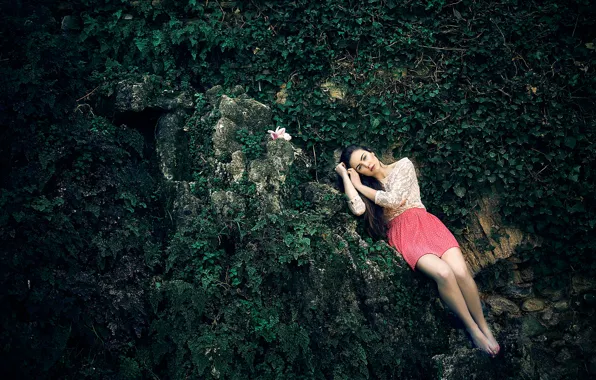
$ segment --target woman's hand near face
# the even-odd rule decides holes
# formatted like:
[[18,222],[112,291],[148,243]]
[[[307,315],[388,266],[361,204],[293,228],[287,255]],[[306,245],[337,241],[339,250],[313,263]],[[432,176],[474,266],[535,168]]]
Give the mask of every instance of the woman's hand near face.
[[347,172],[353,185],[357,188],[362,185],[359,175],[356,171],[355,169],[351,168],[346,170],[348,171]]
[[347,170],[344,163],[339,163],[335,168],[336,173],[343,177],[345,175],[347,175]]

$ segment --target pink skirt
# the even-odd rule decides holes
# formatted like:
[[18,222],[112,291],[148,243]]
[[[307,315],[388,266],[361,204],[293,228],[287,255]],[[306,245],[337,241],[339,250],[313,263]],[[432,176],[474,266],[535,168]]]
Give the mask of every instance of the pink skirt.
[[453,235],[441,221],[435,216],[429,213],[423,208],[410,208],[390,221],[388,224],[388,242],[392,246],[402,255],[411,268],[414,270],[417,262],[423,255],[430,253],[440,257],[449,249],[460,246]]

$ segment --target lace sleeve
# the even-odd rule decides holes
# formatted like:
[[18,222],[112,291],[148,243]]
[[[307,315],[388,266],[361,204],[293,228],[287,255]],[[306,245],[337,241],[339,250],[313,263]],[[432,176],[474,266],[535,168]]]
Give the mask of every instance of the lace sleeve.
[[354,214],[358,216],[363,215],[366,210],[365,204],[359,196],[356,197],[348,201],[348,205],[351,212]]
[[375,199],[376,204],[383,207],[394,208],[398,207],[407,196],[413,184],[416,180],[416,173],[413,164],[408,158],[404,158],[395,169],[397,172],[392,175],[386,185],[387,191],[380,190],[376,192]]

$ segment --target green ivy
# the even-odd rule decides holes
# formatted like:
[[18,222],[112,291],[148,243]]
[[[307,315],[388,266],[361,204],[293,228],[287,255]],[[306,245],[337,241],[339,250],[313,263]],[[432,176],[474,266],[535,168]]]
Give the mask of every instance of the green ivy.
[[[543,271],[565,273],[570,267],[594,272],[594,191],[595,7],[589,0],[476,2],[367,0],[359,1],[88,1],[61,4],[45,0],[34,4],[13,1],[0,12],[3,35],[0,62],[0,240],[2,244],[2,298],[8,306],[1,312],[3,369],[16,377],[105,378],[429,378],[429,357],[444,350],[447,340],[446,330],[434,325],[414,337],[410,332],[427,312],[435,310],[425,281],[413,285],[399,276],[393,250],[368,238],[366,247],[345,234],[339,235],[349,220],[344,212],[331,217],[300,197],[300,184],[316,180],[332,183],[333,149],[353,143],[365,143],[380,152],[414,158],[419,169],[424,204],[461,237],[482,196],[497,196],[503,222],[544,240],[540,249],[519,249]],[[287,177],[282,214],[265,216],[254,186],[242,181],[231,186],[213,175],[211,135],[219,115],[202,93],[217,83],[228,89],[241,83],[251,97],[273,108],[272,126],[284,127],[313,162],[312,168],[294,166]],[[187,120],[194,195],[199,199],[201,210],[191,225],[174,231],[170,192],[159,184],[156,163],[144,155],[147,140],[136,130],[115,125],[110,105],[118,82],[148,77],[157,88],[176,88],[195,95],[196,110]],[[378,284],[379,297],[388,297],[383,306],[366,305],[361,273],[374,263],[388,276]],[[224,189],[233,191],[247,201],[245,210],[222,216],[208,205],[212,192]],[[266,135],[240,130],[237,135],[249,160],[263,155]],[[515,377],[515,368],[505,368],[502,376]],[[488,240],[476,243],[490,249]]]

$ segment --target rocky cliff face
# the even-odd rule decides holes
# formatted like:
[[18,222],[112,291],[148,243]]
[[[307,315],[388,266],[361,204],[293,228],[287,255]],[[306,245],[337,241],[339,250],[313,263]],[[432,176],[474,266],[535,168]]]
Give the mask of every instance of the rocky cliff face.
[[[517,373],[519,378],[560,379],[574,377],[576,363],[590,362],[589,372],[596,375],[596,351],[593,344],[596,337],[591,321],[596,300],[596,281],[571,273],[565,283],[554,284],[553,279],[536,276],[529,262],[525,262],[515,253],[519,246],[540,248],[539,238],[524,235],[514,227],[504,225],[495,210],[496,196],[479,199],[480,211],[470,215],[469,232],[459,238],[468,263],[478,282],[485,304],[487,318],[501,344],[502,353],[497,359],[491,359],[471,347],[462,330],[453,329],[445,323],[446,310],[429,305],[421,315],[422,321],[413,321],[418,327],[433,330],[437,340],[449,343],[443,353],[433,356],[436,379],[461,379],[466,378],[501,379],[503,374]],[[149,107],[158,107],[164,111],[157,125],[156,144],[163,185],[170,189],[173,200],[168,210],[179,229],[190,226],[200,207],[207,202],[212,203],[221,215],[229,215],[243,211],[249,202],[260,202],[264,214],[279,214],[284,208],[284,188],[289,172],[296,163],[308,167],[308,157],[291,142],[280,139],[267,141],[265,154],[255,160],[247,158],[236,136],[240,128],[258,134],[272,128],[270,107],[249,98],[239,86],[225,96],[219,86],[205,93],[211,104],[210,116],[220,115],[213,126],[212,139],[214,154],[208,161],[213,174],[229,185],[210,193],[208,198],[202,199],[192,194],[193,182],[188,180],[188,144],[186,123],[192,103],[186,94],[170,94],[154,97],[148,83],[123,83],[117,98],[117,110],[138,112]],[[326,184],[313,181],[299,185],[300,197],[331,218],[343,218],[344,226],[331,237],[336,248],[333,254],[344,255],[354,264],[354,251],[347,240],[362,246],[368,245],[358,234],[355,218],[350,216],[336,189]],[[358,294],[348,291],[346,308],[369,309],[373,321],[380,322],[389,299],[381,294],[388,276],[374,261],[368,260],[365,269],[352,266],[364,287]],[[315,309],[326,284],[326,269],[308,257],[308,286],[303,295],[304,301]],[[428,286],[428,280],[414,274],[396,252],[396,258],[402,264],[396,276],[411,287],[420,287],[440,306],[434,286]],[[250,197],[237,193],[233,186],[244,178],[254,185],[257,193]],[[410,337],[417,332],[407,330],[395,331],[389,329],[394,336]],[[421,347],[407,346],[406,350],[419,351],[429,343],[420,341]],[[476,244],[480,239],[488,239],[491,245],[487,248]]]

